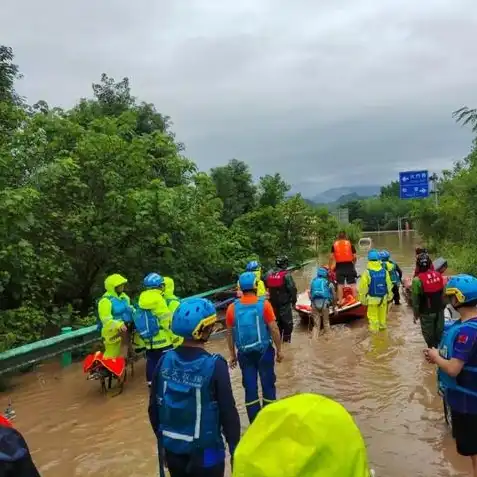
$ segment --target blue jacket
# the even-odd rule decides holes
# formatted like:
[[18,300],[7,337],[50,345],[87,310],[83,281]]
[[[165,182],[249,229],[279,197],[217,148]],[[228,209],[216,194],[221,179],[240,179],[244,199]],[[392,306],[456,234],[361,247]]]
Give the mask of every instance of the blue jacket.
[[[215,465],[225,459],[225,453],[220,428],[225,438],[232,456],[240,438],[240,421],[232,391],[229,372],[227,363],[222,357],[209,354],[205,349],[181,346],[175,350],[167,352],[159,363],[152,381],[149,408],[149,418],[154,431],[158,437],[162,439],[163,446],[170,452],[178,454],[185,453],[193,447],[195,454],[204,467]],[[189,412],[184,412],[183,408],[188,408],[186,396],[182,391],[192,388],[188,385],[182,386],[180,381],[184,382],[186,369],[187,371],[187,382],[195,381],[197,376],[204,378],[202,383],[208,385],[200,388],[203,408],[201,431],[201,435],[198,439],[194,439],[193,446],[184,441],[184,444],[175,442],[170,436],[171,432],[186,433],[191,430],[191,422],[196,420],[194,415],[191,420]],[[167,407],[165,401],[171,401],[177,393],[185,398],[168,414]],[[163,389],[164,381],[169,381],[172,392],[168,397],[164,399]],[[175,415],[179,411],[180,419]],[[164,437],[164,430],[169,435]]]
[[[477,329],[477,322],[469,320],[464,322],[457,321],[449,327],[442,337],[439,347],[439,352],[442,357],[449,360],[453,358],[454,344],[458,334],[463,326],[469,327]],[[439,388],[444,392],[451,390],[466,394],[477,398],[477,391],[461,386],[458,382],[458,377],[452,377],[447,374],[440,368],[438,370],[438,378]],[[473,373],[475,377],[476,387],[477,390],[477,367],[472,367],[465,364],[461,372]]]
[[41,477],[33,462],[27,445],[21,434],[15,429],[0,425],[0,475],[3,477]]

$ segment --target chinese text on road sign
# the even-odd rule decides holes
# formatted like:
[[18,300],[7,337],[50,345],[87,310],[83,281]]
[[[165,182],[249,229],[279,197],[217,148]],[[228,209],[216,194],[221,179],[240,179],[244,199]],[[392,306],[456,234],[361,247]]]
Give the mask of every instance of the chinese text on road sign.
[[428,171],[408,171],[399,173],[400,193],[400,199],[417,199],[429,197],[429,176]]

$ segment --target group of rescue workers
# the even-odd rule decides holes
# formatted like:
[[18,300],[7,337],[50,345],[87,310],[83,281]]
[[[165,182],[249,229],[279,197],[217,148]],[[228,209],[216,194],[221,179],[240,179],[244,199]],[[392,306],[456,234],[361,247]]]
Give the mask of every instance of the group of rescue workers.
[[[278,257],[276,268],[267,273],[262,281],[260,263],[251,261],[238,280],[238,296],[226,311],[227,340],[230,356],[229,363],[220,355],[207,352],[205,346],[217,322],[216,308],[209,300],[202,298],[177,299],[174,294],[173,281],[155,273],[147,275],[137,304],[133,305],[124,290],[126,279],[116,274],[105,280],[106,294],[98,301],[98,311],[105,348],[104,357],[113,361],[120,358],[122,336],[132,318],[137,336],[133,337],[136,346],[146,348],[147,361],[146,374],[150,385],[149,418],[157,439],[161,476],[166,462],[171,477],[224,477],[226,453],[223,435],[227,441],[234,477],[333,476],[368,477],[373,474],[369,467],[365,443],[353,419],[341,405],[323,396],[303,393],[277,401],[274,365],[283,359],[283,342],[290,342],[293,328],[292,311],[298,295],[285,257]],[[428,348],[425,352],[426,361],[437,364],[441,390],[451,409],[454,435],[459,453],[471,457],[475,477],[477,472],[477,278],[466,275],[453,276],[446,284],[442,274],[434,269],[426,250],[419,250],[412,287],[413,305],[415,321],[419,319]],[[369,329],[374,333],[385,328],[388,305],[392,300],[399,305],[399,284],[403,274],[386,251],[369,250],[368,264],[359,281],[359,297],[368,308]],[[329,269],[320,266],[309,290],[313,305],[322,317],[325,330],[330,329],[324,311],[328,304],[339,304],[340,293],[335,299]],[[26,470],[0,471],[0,477],[35,477],[39,475],[29,457],[28,448],[18,433],[10,428],[8,422],[0,424],[0,432],[9,432],[11,447],[6,449],[0,437],[0,459],[17,445],[18,455]],[[338,285],[358,279],[354,267],[356,252],[341,235],[333,247]],[[250,426],[241,437],[240,420],[232,390],[229,369],[237,366],[241,368],[246,408]],[[444,333],[444,308],[447,300],[458,320]],[[259,396],[258,377],[262,388],[262,400]],[[9,455],[11,466],[16,459]]]

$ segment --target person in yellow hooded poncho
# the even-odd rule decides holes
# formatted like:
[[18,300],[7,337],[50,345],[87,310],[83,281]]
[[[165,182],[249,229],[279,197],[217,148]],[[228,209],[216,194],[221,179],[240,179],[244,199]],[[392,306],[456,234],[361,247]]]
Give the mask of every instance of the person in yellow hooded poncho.
[[172,314],[166,303],[164,296],[165,282],[163,277],[157,273],[150,273],[145,278],[143,283],[146,289],[141,292],[138,301],[138,308],[134,316],[134,321],[136,330],[140,335],[144,343],[146,350],[146,379],[149,386],[151,383],[153,374],[158,362],[164,353],[172,349],[170,328],[172,319]]
[[[262,271],[261,266],[259,262],[255,260],[248,262],[246,268],[246,272],[253,272],[257,279],[257,289],[256,296],[260,297],[266,295],[267,291],[264,283],[262,279]],[[237,287],[238,295],[241,296],[242,292],[240,288],[239,282],[237,282]]]
[[233,455],[233,477],[371,477],[375,474],[369,467],[365,443],[359,429],[351,416],[342,405],[326,397],[320,395],[304,393],[289,397],[271,404],[262,410],[243,436]]
[[97,308],[99,321],[99,327],[105,348],[103,356],[105,359],[116,358],[121,355],[121,346],[123,337],[127,330],[126,323],[131,322],[134,309],[131,305],[129,296],[124,291],[127,279],[119,274],[112,274],[105,279],[104,285],[106,291],[98,302]]
[[[166,301],[168,307],[172,314],[173,314],[178,307],[180,303],[180,299],[174,294],[175,285],[174,280],[170,277],[165,276],[164,279],[165,288],[164,289],[164,297]],[[184,341],[182,337],[176,335],[171,331],[171,341],[174,348],[176,348],[181,345]]]
[[387,320],[388,304],[393,298],[393,285],[388,271],[383,264],[379,252],[373,249],[368,252],[368,263],[367,268],[361,276],[359,284],[359,293],[361,303],[367,306],[367,313],[369,328],[370,332],[375,332],[386,329],[387,325]]

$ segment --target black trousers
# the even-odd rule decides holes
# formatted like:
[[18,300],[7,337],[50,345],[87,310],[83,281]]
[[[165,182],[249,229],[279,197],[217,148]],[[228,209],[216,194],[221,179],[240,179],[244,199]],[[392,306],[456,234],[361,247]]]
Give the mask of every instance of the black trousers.
[[175,454],[166,451],[166,459],[169,472],[171,477],[224,477],[225,469],[225,461],[212,467],[198,467],[196,462],[193,461],[190,456]]
[[278,306],[279,307],[273,306],[273,307],[281,337],[284,342],[291,342],[291,338],[293,330],[293,320],[292,303],[287,303],[289,304]]
[[396,305],[400,304],[400,297],[399,286],[398,284],[394,284],[392,290],[393,294],[393,298],[394,302]]

